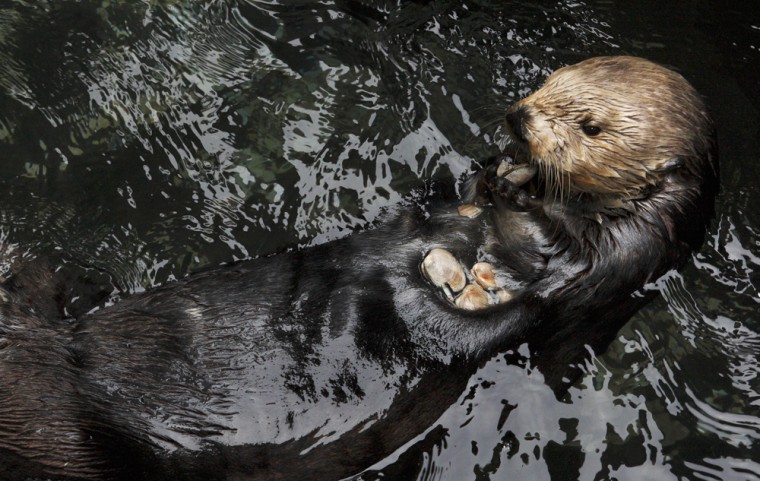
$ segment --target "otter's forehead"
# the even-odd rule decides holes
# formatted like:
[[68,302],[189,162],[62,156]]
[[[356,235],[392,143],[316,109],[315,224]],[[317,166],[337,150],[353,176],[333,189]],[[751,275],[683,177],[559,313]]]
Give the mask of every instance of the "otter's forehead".
[[666,88],[673,88],[679,86],[689,86],[688,82],[681,76],[675,72],[650,61],[633,57],[618,56],[614,57],[595,57],[570,66],[564,67],[558,70],[547,79],[547,83],[564,83],[579,86],[583,84],[589,84],[598,88],[604,85],[625,89],[638,89],[649,86],[658,86]]
[[597,57],[559,69],[550,76],[542,87],[527,99],[535,107],[559,116],[576,114],[579,112],[594,111],[598,113],[644,116],[648,118],[662,116],[664,111],[670,111],[673,105],[696,107],[701,102],[693,88],[680,74],[647,60],[633,57],[617,56],[619,57]]

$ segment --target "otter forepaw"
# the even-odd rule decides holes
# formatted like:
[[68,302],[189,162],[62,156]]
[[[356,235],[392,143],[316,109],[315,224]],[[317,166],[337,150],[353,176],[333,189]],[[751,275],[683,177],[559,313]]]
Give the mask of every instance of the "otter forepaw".
[[498,161],[496,162],[491,162],[485,167],[484,172],[483,180],[485,185],[490,191],[491,186],[495,180],[501,177],[501,173],[502,167],[501,168],[502,161]]
[[526,191],[519,186],[504,177],[497,176],[492,179],[488,186],[492,194],[497,196],[504,201],[505,201],[516,210],[528,210],[531,206],[531,197]]

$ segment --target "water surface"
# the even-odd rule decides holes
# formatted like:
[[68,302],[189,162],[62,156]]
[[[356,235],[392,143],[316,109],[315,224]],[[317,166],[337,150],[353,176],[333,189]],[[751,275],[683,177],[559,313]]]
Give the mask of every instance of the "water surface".
[[[633,53],[677,68],[703,93],[719,128],[723,191],[705,245],[681,273],[671,273],[656,284],[661,294],[629,322],[605,354],[589,357],[583,378],[559,401],[528,362],[514,365],[497,356],[483,366],[435,426],[364,475],[367,480],[390,474],[402,452],[418,458],[420,469],[410,479],[748,480],[760,478],[760,276],[760,186],[760,16],[753,5],[720,6],[705,0],[689,3],[637,2],[357,1],[42,1],[0,2],[0,233],[5,249],[18,246],[112,289],[112,300],[220,264],[325,242],[371,226],[384,209],[399,204],[416,189],[435,180],[456,181],[504,145],[500,116],[507,105],[536,88],[552,70],[594,55]],[[78,310],[78,292],[70,293],[69,311]]]

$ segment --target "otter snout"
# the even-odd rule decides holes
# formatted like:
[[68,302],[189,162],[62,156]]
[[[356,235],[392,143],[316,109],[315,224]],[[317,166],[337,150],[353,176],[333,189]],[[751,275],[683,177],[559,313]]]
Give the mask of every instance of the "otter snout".
[[512,106],[506,113],[506,123],[511,135],[514,139],[524,143],[526,142],[526,134],[525,125],[529,118],[528,110],[523,107]]

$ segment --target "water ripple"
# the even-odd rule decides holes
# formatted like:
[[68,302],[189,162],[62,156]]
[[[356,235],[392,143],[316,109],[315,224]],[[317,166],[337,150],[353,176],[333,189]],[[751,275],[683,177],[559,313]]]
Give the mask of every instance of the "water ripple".
[[[161,1],[16,1],[0,7],[0,144],[4,156],[0,168],[0,246],[22,246],[41,256],[61,258],[60,269],[85,273],[118,296],[163,283],[197,269],[333,239],[370,224],[380,213],[429,179],[458,177],[500,148],[503,107],[535,88],[555,68],[597,54],[644,52],[668,61],[662,38],[653,38],[651,52],[636,46],[653,33],[632,27],[636,40],[610,26],[624,3],[572,1],[545,6],[526,2],[277,1],[231,0],[204,2]],[[760,390],[760,328],[757,317],[760,234],[754,207],[758,187],[737,178],[753,178],[750,161],[728,173],[718,218],[705,247],[683,273],[668,275],[653,287],[662,295],[632,320],[605,354],[588,362],[582,381],[559,402],[529,361],[518,366],[496,357],[478,372],[461,398],[439,421],[445,431],[422,456],[424,479],[756,479]],[[688,45],[701,61],[711,55],[709,49]],[[737,112],[727,109],[722,118],[736,119]],[[3,261],[17,251],[0,252]]]
[[747,481],[760,480],[760,464],[752,460],[728,457],[726,458],[709,458],[704,460],[699,463],[687,463],[687,466],[693,470],[694,479],[721,481]]
[[687,386],[685,390],[686,395],[690,398],[687,406],[690,412],[697,419],[699,427],[714,434],[724,441],[736,446],[751,447],[760,437],[760,421],[756,416],[722,411],[699,399],[691,389]]

